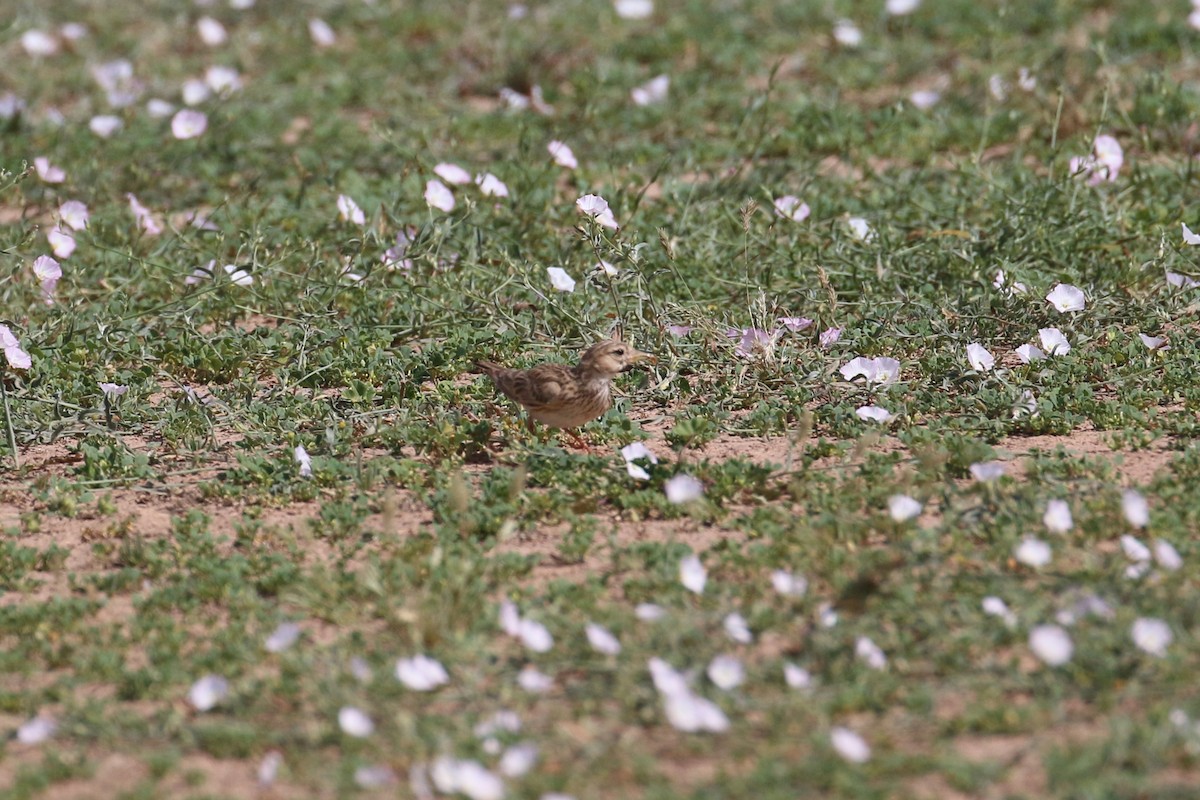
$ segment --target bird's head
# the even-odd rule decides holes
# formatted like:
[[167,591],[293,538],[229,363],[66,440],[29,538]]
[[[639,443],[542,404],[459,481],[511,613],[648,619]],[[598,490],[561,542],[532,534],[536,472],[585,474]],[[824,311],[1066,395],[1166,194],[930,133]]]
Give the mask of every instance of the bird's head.
[[587,376],[610,378],[630,368],[641,361],[657,362],[656,357],[638,350],[618,337],[597,343],[584,352],[578,368],[580,373]]

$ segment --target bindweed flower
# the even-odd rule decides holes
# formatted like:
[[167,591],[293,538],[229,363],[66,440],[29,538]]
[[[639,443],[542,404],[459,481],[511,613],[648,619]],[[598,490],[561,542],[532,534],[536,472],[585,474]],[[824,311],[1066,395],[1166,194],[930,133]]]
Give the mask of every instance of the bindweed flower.
[[354,776],[355,785],[363,789],[375,789],[382,788],[396,784],[398,780],[396,775],[390,767],[385,765],[364,765],[355,769]]
[[374,732],[375,726],[368,714],[357,707],[347,706],[340,709],[338,713],[338,724],[342,731],[348,735],[357,738],[367,738]]
[[1156,560],[1161,567],[1169,571],[1178,571],[1183,565],[1182,558],[1176,549],[1171,543],[1161,539],[1156,539],[1153,544],[1154,555]]
[[276,628],[265,640],[264,647],[269,653],[280,653],[292,647],[298,640],[301,634],[301,629],[299,625],[293,622],[282,622]]
[[1071,530],[1073,526],[1073,521],[1069,505],[1066,501],[1059,499],[1051,499],[1048,503],[1043,516],[1043,523],[1051,533],[1064,534]]
[[842,332],[842,328],[829,328],[821,333],[818,338],[818,342],[821,347],[825,349],[831,348],[840,338]]
[[1149,522],[1149,506],[1144,496],[1136,490],[1128,489],[1122,493],[1122,511],[1128,523],[1135,528],[1145,528]]
[[1015,615],[1001,598],[993,596],[983,598],[981,605],[983,611],[990,616],[995,616],[1003,619],[1007,626],[1012,627],[1016,624],[1017,620]]
[[1050,356],[1066,355],[1071,352],[1071,347],[1062,333],[1058,328],[1049,328],[1039,329],[1039,336],[1042,346]]
[[918,501],[911,497],[906,495],[893,495],[888,502],[889,513],[894,522],[901,523],[913,519],[920,515],[922,508],[922,504]]
[[723,627],[726,634],[731,640],[741,644],[751,644],[753,641],[753,636],[745,619],[740,613],[734,612],[726,616],[723,622]]
[[1166,339],[1162,337],[1155,337],[1143,333],[1139,333],[1139,340],[1150,350],[1166,350],[1170,349]]
[[411,690],[423,692],[431,691],[449,682],[449,675],[444,666],[437,660],[423,654],[419,654],[410,658],[399,658],[396,664],[395,673],[398,680]]
[[34,745],[43,743],[53,737],[58,729],[58,722],[47,714],[38,714],[24,723],[17,729],[16,738],[19,743],[27,745]]
[[505,794],[503,781],[476,761],[441,757],[435,760],[430,767],[429,774],[435,788],[441,793],[447,795],[461,794],[471,800],[502,800]]
[[869,637],[861,636],[856,640],[855,651],[856,658],[863,662],[872,669],[879,670],[885,669],[887,665],[887,658],[883,651]]
[[259,786],[265,788],[273,785],[278,775],[278,771],[283,764],[283,756],[281,752],[277,750],[272,750],[267,753],[260,762],[257,771],[257,777]]
[[201,41],[206,45],[210,47],[216,47],[225,43],[227,39],[227,32],[224,26],[217,20],[207,16],[204,16],[197,20],[197,28]]
[[670,77],[664,73],[651,79],[645,83],[631,90],[631,100],[635,105],[643,107],[660,103],[666,100],[669,91]]
[[855,413],[858,418],[864,421],[868,421],[880,423],[887,423],[894,419],[894,415],[886,409],[876,405],[869,405],[857,408]]
[[637,604],[634,611],[636,618],[644,622],[656,622],[662,619],[666,616],[666,610],[655,603],[644,602]]
[[972,343],[967,346],[967,358],[971,367],[978,372],[990,371],[993,367],[995,362],[994,358],[990,352],[980,344],[976,343]]
[[46,183],[60,183],[65,182],[66,176],[65,170],[58,166],[51,163],[47,157],[36,157],[34,160],[34,168],[36,173],[41,180]]
[[786,597],[803,597],[807,590],[808,580],[789,571],[780,569],[772,572],[771,578],[772,586],[776,592]]
[[776,335],[757,328],[747,328],[745,329],[730,329],[726,334],[731,338],[735,338],[739,340],[735,350],[738,356],[749,357],[769,354],[774,346]]
[[504,777],[515,778],[524,776],[534,767],[539,757],[539,749],[537,745],[531,742],[522,742],[514,745],[505,750],[497,765],[498,770]]
[[324,48],[333,46],[336,42],[336,36],[330,25],[320,18],[310,18],[307,25],[310,37],[313,42],[317,47]]
[[98,115],[91,118],[88,125],[91,132],[100,137],[105,139],[109,138],[120,130],[123,126],[123,122],[119,117],[111,115]]
[[1086,304],[1084,292],[1077,287],[1066,284],[1058,283],[1045,298],[1058,311],[1063,313],[1083,310]]
[[129,386],[108,382],[100,382],[98,386],[107,401],[114,402],[120,397],[127,393]]
[[336,204],[339,214],[339,218],[344,221],[349,221],[357,225],[361,226],[366,224],[365,214],[355,201],[349,196],[344,194],[340,194],[337,199]]
[[1015,352],[1023,363],[1028,364],[1036,361],[1046,359],[1046,354],[1038,347],[1031,344],[1025,344],[1016,348]]
[[1052,558],[1052,550],[1049,544],[1034,537],[1025,537],[1017,546],[1014,551],[1014,558],[1019,562],[1027,566],[1038,568],[1049,564]]
[[189,703],[196,711],[203,712],[209,711],[228,695],[229,689],[228,681],[223,677],[213,674],[208,674],[196,681],[189,690],[187,697]]
[[866,219],[859,217],[849,217],[846,222],[854,238],[864,242],[871,242],[875,237],[875,232]]
[[467,185],[473,182],[469,172],[457,164],[446,162],[441,162],[434,167],[434,171],[436,175],[448,184],[457,185]]
[[831,729],[830,736],[831,745],[841,758],[848,762],[858,764],[864,763],[870,759],[871,753],[870,747],[860,735],[849,729],[842,727],[835,727]]
[[840,19],[835,23],[832,34],[834,39],[839,45],[849,48],[858,48],[862,43],[863,35],[860,29],[850,20]]
[[52,305],[54,301],[53,297],[58,282],[61,278],[63,273],[60,264],[49,256],[41,256],[34,260],[33,268],[34,274],[39,281],[43,298],[47,305]]
[[89,221],[89,211],[85,204],[76,200],[69,200],[62,203],[59,208],[59,216],[62,224],[75,231],[85,230]]
[[526,665],[517,676],[517,683],[523,690],[532,694],[542,694],[547,692],[554,686],[554,679],[542,672],[532,665]]
[[615,230],[619,229],[619,225],[616,221],[607,201],[601,195],[589,194],[581,197],[576,201],[576,207],[580,212],[593,218],[601,226]]
[[795,664],[788,662],[784,662],[783,669],[785,682],[789,688],[800,690],[806,690],[812,687],[813,680],[809,671]]
[[436,179],[432,179],[426,182],[424,197],[428,205],[441,211],[448,213],[454,210],[456,202],[452,192],[444,183]]
[[163,229],[160,221],[144,206],[139,202],[135,195],[131,193],[126,195],[132,212],[139,227],[149,236],[155,236],[161,234]]
[[1132,624],[1131,635],[1135,645],[1145,652],[1157,657],[1165,657],[1167,649],[1173,641],[1173,634],[1168,624],[1162,620],[1154,618],[1139,618]]
[[885,4],[885,9],[888,14],[894,16],[901,16],[913,13],[920,6],[920,0],[887,0]]
[[910,94],[909,99],[913,106],[920,110],[927,110],[933,107],[940,101],[941,97],[940,93],[935,90],[918,90]]
[[776,215],[795,222],[800,222],[806,219],[810,215],[811,210],[807,203],[802,202],[798,197],[791,195],[785,195],[774,200],[773,203]]
[[631,477],[638,480],[648,480],[650,476],[644,467],[635,462],[642,459],[648,460],[652,465],[658,463],[657,457],[641,442],[635,442],[622,448],[620,452],[626,464],[626,470]]
[[722,654],[714,657],[708,666],[706,672],[711,682],[719,688],[725,691],[729,691],[741,685],[745,679],[745,671],[743,665],[736,657]]
[[899,377],[901,366],[899,361],[893,358],[879,357],[870,359],[860,356],[853,359],[840,369],[843,378],[848,381],[852,380],[856,377],[861,376],[867,379],[868,384],[885,385],[895,382]]
[[703,594],[707,580],[707,572],[698,556],[694,554],[689,554],[680,561],[679,569],[680,581],[685,588],[696,594]]
[[[242,88],[242,81],[239,73],[235,68],[219,65],[214,65],[206,69],[203,80],[203,85],[220,97],[226,97]],[[196,103],[188,103],[193,106]]]
[[618,17],[628,20],[639,20],[649,18],[653,13],[654,7],[653,0],[614,0],[614,9]]
[[563,142],[555,140],[550,142],[546,148],[555,163],[560,166],[570,169],[574,169],[578,167],[578,163],[574,154],[570,147]]
[[977,482],[989,482],[997,480],[1005,474],[1006,468],[1002,462],[996,461],[990,461],[988,462],[979,462],[971,464],[968,471]]
[[547,267],[546,273],[553,288],[559,292],[568,293],[573,292],[577,282],[561,267]]
[[172,135],[177,139],[184,140],[196,138],[203,134],[207,127],[207,117],[203,112],[191,109],[182,109],[175,114],[171,122]]
[[509,197],[509,191],[507,186],[501,180],[491,173],[485,173],[476,176],[475,181],[483,195],[492,197],[503,198]]
[[792,332],[797,332],[805,330],[813,325],[814,321],[810,319],[802,317],[779,317],[776,321]]
[[28,55],[35,57],[45,57],[55,55],[59,49],[59,43],[56,37],[49,33],[38,29],[31,29],[22,33],[20,40],[21,45]]
[[1039,625],[1032,629],[1029,636],[1029,645],[1035,656],[1044,663],[1052,667],[1061,666],[1069,662],[1073,654],[1074,646],[1069,634],[1062,628],[1056,625]]
[[8,326],[0,324],[0,346],[3,350],[7,362],[13,369],[29,369],[32,364],[31,356],[21,348],[19,341],[12,333]]
[[1102,134],[1096,137],[1093,146],[1093,154],[1086,156],[1077,156],[1071,158],[1069,167],[1071,174],[1080,177],[1086,177],[1089,186],[1095,186],[1105,182],[1115,182],[1123,163],[1123,149],[1117,140],[1109,135]]
[[596,652],[606,655],[616,655],[620,653],[622,648],[618,639],[609,631],[601,625],[589,622],[585,627],[585,633],[589,643]]
[[704,496],[703,484],[694,477],[684,474],[680,474],[673,477],[664,483],[664,490],[668,501],[674,504],[683,504],[699,500]]
[[311,478],[313,473],[311,459],[306,449],[301,445],[297,445],[293,451],[294,459],[298,465],[298,470],[300,477],[307,478]]
[[1200,245],[1200,236],[1192,231],[1186,223],[1182,223],[1182,236],[1185,245],[1190,246]]

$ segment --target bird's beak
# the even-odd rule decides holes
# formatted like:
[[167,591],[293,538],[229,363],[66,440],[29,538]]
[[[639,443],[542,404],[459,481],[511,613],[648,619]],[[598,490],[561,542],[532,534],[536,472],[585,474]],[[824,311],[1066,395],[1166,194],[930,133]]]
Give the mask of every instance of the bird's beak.
[[635,350],[631,355],[630,364],[635,364],[642,361],[647,361],[652,364],[657,364],[657,358],[655,355]]

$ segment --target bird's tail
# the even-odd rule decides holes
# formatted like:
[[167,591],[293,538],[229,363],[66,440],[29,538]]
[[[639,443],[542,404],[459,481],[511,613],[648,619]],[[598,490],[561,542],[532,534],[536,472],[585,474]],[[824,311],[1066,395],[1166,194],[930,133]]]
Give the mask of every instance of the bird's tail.
[[495,363],[487,360],[478,360],[473,362],[480,372],[492,376],[504,369],[501,365]]

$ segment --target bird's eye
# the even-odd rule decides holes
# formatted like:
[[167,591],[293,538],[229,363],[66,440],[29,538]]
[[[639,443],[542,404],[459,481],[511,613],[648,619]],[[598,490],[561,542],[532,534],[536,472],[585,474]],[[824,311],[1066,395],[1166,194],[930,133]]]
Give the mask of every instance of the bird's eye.
[[619,348],[613,351],[615,356],[623,356],[625,353],[624,349]]

